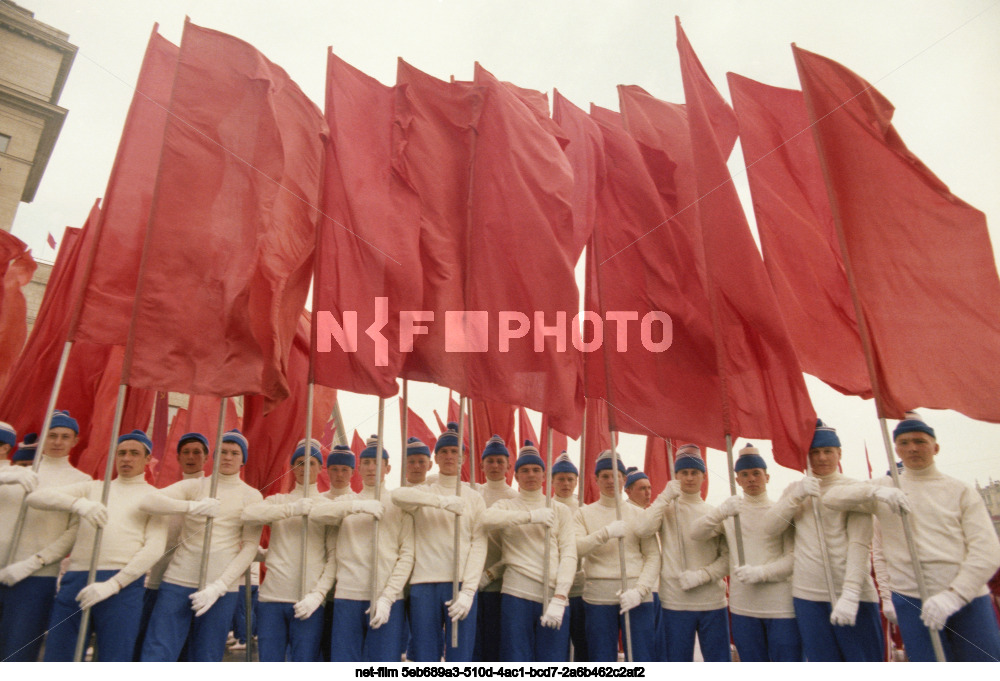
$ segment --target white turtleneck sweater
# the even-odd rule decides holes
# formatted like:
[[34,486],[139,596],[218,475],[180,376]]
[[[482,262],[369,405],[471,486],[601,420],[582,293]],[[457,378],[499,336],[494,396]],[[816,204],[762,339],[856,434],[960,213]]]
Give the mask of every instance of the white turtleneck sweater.
[[[171,515],[166,517],[167,526],[166,549],[148,572],[145,581],[145,588],[157,591],[176,549],[179,544],[184,521],[184,515]],[[190,474],[186,473],[182,474],[182,480],[199,479],[204,477],[204,471]]]
[[[502,550],[498,533],[489,531],[485,564],[486,568],[492,568],[498,578],[481,590],[485,592],[497,592],[501,590],[502,581],[499,577],[503,570],[502,564],[497,567],[502,558]],[[506,478],[499,481],[488,481],[483,485],[479,486],[477,491],[482,495],[487,508],[491,507],[494,503],[502,499],[516,498],[519,493],[506,483]]]
[[[725,583],[722,579],[728,574],[729,562],[729,547],[720,536],[702,541],[694,541],[690,536],[690,530],[695,521],[714,510],[712,506],[704,502],[699,493],[689,494],[682,493],[676,501],[668,502],[662,494],[635,518],[632,529],[641,539],[659,534],[662,549],[659,594],[662,609],[683,611],[706,611],[727,607]],[[680,588],[679,577],[683,571],[704,569],[710,578],[707,583],[687,591]],[[676,535],[674,517],[675,512],[678,518],[687,563],[683,565],[678,547],[681,539]]]
[[[97,566],[97,570],[118,570],[115,580],[123,587],[141,577],[160,557],[166,545],[166,519],[140,511],[139,507],[142,500],[155,489],[141,474],[130,478],[118,477],[111,481],[107,506],[108,522],[104,528]],[[33,508],[48,511],[71,512],[72,503],[81,498],[101,502],[104,481],[89,481],[60,487],[40,489],[28,496],[27,503]],[[90,569],[96,528],[91,522],[81,521],[70,557],[69,571],[86,571]]]
[[[227,585],[230,592],[237,591],[243,575],[255,558],[262,530],[262,526],[243,522],[242,517],[243,508],[263,500],[261,493],[243,482],[237,474],[219,475],[217,497],[221,503],[218,515],[214,519],[206,583],[221,580]],[[165,582],[188,588],[198,588],[206,518],[185,515],[179,544],[163,578]],[[186,514],[189,502],[209,497],[211,478],[204,477],[199,479],[183,480],[148,495],[139,506],[142,511],[159,515]]]
[[[542,602],[542,593],[545,539],[545,526],[529,522],[531,510],[545,508],[545,496],[540,490],[530,491],[520,490],[517,497],[498,501],[483,513],[483,525],[487,531],[498,531],[505,569],[501,593],[537,602]],[[576,572],[577,560],[574,524],[568,506],[558,503],[551,506],[557,516],[549,534],[549,585],[553,594],[567,597]]]
[[[930,597],[950,589],[967,601],[989,593],[986,584],[1000,566],[1000,545],[988,512],[979,493],[969,485],[942,473],[933,465],[923,470],[904,469],[900,477],[900,487],[906,493],[913,511],[910,515],[917,551]],[[887,476],[877,480],[840,486],[831,490],[823,498],[824,506],[832,512],[851,510],[875,514],[881,526],[883,554],[888,566],[889,584],[884,586],[901,595],[920,598],[900,516],[875,500],[874,493],[877,487],[893,487],[893,480]]]
[[[791,580],[794,558],[794,531],[790,526],[783,533],[771,535],[764,531],[764,517],[774,504],[765,493],[755,496],[743,496],[740,500],[740,523],[746,565],[761,566],[765,568],[766,581],[754,584],[746,584],[735,578],[729,580],[729,608],[732,613],[754,618],[791,618],[795,616],[793,605]],[[693,522],[690,537],[699,542],[724,533],[728,542],[731,575],[739,565],[734,518],[723,518],[717,509]]]
[[[290,493],[272,495],[260,502],[249,505],[243,510],[242,517],[245,524],[270,525],[271,529],[268,552],[265,561],[267,570],[265,578],[259,589],[259,600],[263,602],[296,603],[300,598],[299,582],[301,577],[302,535],[302,516],[291,516],[289,506],[304,496],[304,487],[298,483]],[[307,569],[303,595],[316,591],[325,596],[333,584],[336,565],[334,558],[336,536],[332,529],[315,522],[310,522],[308,526],[306,564]],[[323,499],[314,483],[310,489],[309,496],[313,499]]]
[[[569,596],[571,598],[583,597],[586,580],[586,576],[582,567],[583,559],[578,553],[577,567],[573,583],[570,589]],[[574,517],[580,507],[578,499],[574,494],[568,497],[559,497],[554,495],[552,499],[567,506]]]
[[[409,584],[436,583],[451,581],[453,569],[455,514],[438,507],[440,497],[455,495],[456,476],[439,475],[433,483],[393,490],[391,501],[405,512],[412,514],[414,526],[415,560]],[[466,483],[462,483],[461,497],[465,504],[465,510],[460,518],[459,573],[462,591],[471,595],[475,594],[485,563],[488,536],[481,525],[481,517],[486,508],[482,496]]]
[[[31,576],[59,576],[59,562],[68,555],[73,546],[76,537],[78,521],[75,515],[67,512],[46,512],[29,508],[25,516],[25,522],[17,549],[12,562],[17,562],[38,554],[45,565]],[[18,484],[0,485],[0,562],[6,559],[22,501],[24,497],[24,488]],[[43,454],[38,469],[39,484],[36,491],[88,481],[93,479],[71,465],[68,457],[51,457]]]
[[[814,499],[808,496],[801,504],[794,504],[786,488],[780,499],[765,513],[761,529],[768,535],[782,535],[793,525],[795,534],[794,562],[792,580],[792,596],[804,600],[829,602],[830,598],[817,526],[812,508]],[[837,511],[822,507],[822,520],[830,564],[834,582],[834,591],[839,599],[846,584],[859,592],[861,602],[878,602],[878,596],[870,575],[871,567],[870,554],[873,530],[871,514],[867,513]],[[856,482],[837,471],[826,476],[819,476],[821,499],[835,487],[851,485]]]

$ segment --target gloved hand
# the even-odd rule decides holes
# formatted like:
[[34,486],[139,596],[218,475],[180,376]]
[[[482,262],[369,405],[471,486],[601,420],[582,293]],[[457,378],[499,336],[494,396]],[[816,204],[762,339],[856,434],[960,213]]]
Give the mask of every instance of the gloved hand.
[[448,609],[448,614],[452,621],[464,620],[468,615],[473,604],[474,595],[462,590],[458,595],[456,599],[450,600],[446,602]]
[[303,497],[287,504],[288,509],[288,517],[292,517],[307,516],[315,503],[314,499],[310,497]]
[[87,609],[115,595],[120,592],[121,586],[114,578],[100,582],[95,582],[85,587],[77,594],[76,599],[82,609]]
[[643,599],[638,590],[639,589],[631,588],[624,591],[618,591],[616,595],[618,596],[620,605],[620,614],[623,614],[641,604]]
[[490,570],[484,568],[479,584],[479,589],[481,590],[485,588],[491,584],[496,578]]
[[216,517],[219,512],[221,504],[221,500],[211,497],[207,497],[199,500],[188,502],[188,509],[187,514],[202,517]]
[[106,506],[99,502],[84,498],[79,498],[74,501],[71,506],[72,511],[98,528],[102,528],[107,524],[108,518],[108,512]]
[[709,582],[711,578],[708,572],[702,568],[697,570],[686,570],[679,575],[679,581],[681,589],[687,591],[698,587]]
[[755,584],[765,582],[766,578],[764,567],[757,565],[744,565],[736,568],[735,573],[736,578],[742,583],[747,584]]
[[928,628],[938,630],[943,629],[948,619],[967,603],[955,592],[949,589],[929,598],[923,603],[921,619]]
[[830,618],[831,624],[839,626],[854,626],[856,619],[859,603],[859,593],[854,589],[845,587],[840,597],[837,601],[832,610]]
[[[376,601],[374,613],[371,613],[369,625],[371,629],[378,629],[390,619],[392,603],[388,598],[381,596]],[[368,615],[371,608],[365,611]]]
[[549,604],[540,619],[540,624],[545,627],[555,629],[559,629],[562,623],[563,617],[567,602],[560,598],[552,597]]
[[12,586],[25,579],[44,566],[43,562],[36,554],[23,560],[13,563],[0,571],[0,584],[8,586]]
[[351,513],[366,513],[373,516],[376,520],[381,520],[385,510],[383,503],[381,501],[373,499],[357,500],[352,502]]
[[718,513],[720,513],[723,519],[729,517],[735,516],[739,513],[741,501],[738,496],[730,496],[723,501],[717,508]]
[[609,541],[613,539],[621,538],[625,537],[627,530],[627,523],[623,520],[617,520],[608,524],[606,528]]
[[228,589],[226,584],[222,580],[217,580],[208,584],[205,588],[190,595],[189,597],[192,602],[192,608],[195,612],[195,616],[198,617],[208,612],[218,599],[227,593]]
[[814,477],[806,477],[790,484],[787,488],[790,500],[796,504],[802,504],[807,497],[817,497],[820,493],[820,487],[819,480]]
[[906,494],[903,490],[893,487],[886,487],[880,486],[875,488],[874,495],[876,500],[887,505],[895,514],[908,513],[912,512],[910,502]]
[[450,512],[458,516],[463,514],[465,505],[460,496],[448,495],[440,497],[439,502],[439,508]]
[[11,465],[0,469],[0,484],[20,484],[24,489],[26,494],[30,493],[36,489],[38,485],[38,475],[29,467],[17,466]]
[[661,501],[665,503],[675,500],[680,497],[681,491],[680,482],[676,480],[670,480],[666,485],[663,490],[657,498],[657,501]]
[[886,620],[893,624],[898,626],[898,619],[893,602],[892,603],[891,597],[886,597],[881,599],[882,613]]
[[539,524],[550,528],[554,525],[555,517],[555,513],[554,509],[548,508],[538,508],[530,511],[530,518],[529,522],[532,524]]
[[322,605],[325,599],[324,594],[314,591],[307,594],[299,601],[293,605],[293,611],[295,619],[305,620],[312,616],[315,611]]

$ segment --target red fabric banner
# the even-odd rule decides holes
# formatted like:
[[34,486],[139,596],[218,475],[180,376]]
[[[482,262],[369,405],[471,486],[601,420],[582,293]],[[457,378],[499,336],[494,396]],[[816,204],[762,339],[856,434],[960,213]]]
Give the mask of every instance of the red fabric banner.
[[538,444],[538,436],[531,422],[526,410],[522,407],[518,407],[518,420],[520,439],[516,444],[516,448],[512,453],[516,459],[518,450],[524,445],[526,440],[529,440],[537,446]]
[[30,252],[22,241],[7,232],[0,231],[0,391],[5,386],[9,374],[27,339],[27,307],[22,288],[30,282],[37,266]]
[[[568,449],[568,437],[563,433],[553,429],[552,434],[553,447],[552,458],[554,460],[564,451]],[[547,457],[549,419],[547,415],[543,413],[541,424],[541,441],[539,444],[539,450],[544,461]]]
[[351,480],[351,489],[355,492],[360,492],[363,488],[363,482],[359,469],[360,455],[365,448],[365,441],[361,438],[355,429],[352,440],[351,448],[355,456],[355,468]]
[[579,469],[584,481],[584,498],[580,500],[580,504],[587,504],[598,500],[600,496],[594,471],[597,459],[601,452],[610,449],[611,445],[607,407],[605,401],[599,398],[588,398],[586,410],[585,447]]
[[[407,438],[412,437],[416,437],[431,449],[432,453],[438,437],[432,432],[423,419],[414,412],[412,408],[407,407]],[[402,420],[403,406],[402,399],[399,400],[400,415]],[[405,452],[403,452],[403,459],[405,464]]]

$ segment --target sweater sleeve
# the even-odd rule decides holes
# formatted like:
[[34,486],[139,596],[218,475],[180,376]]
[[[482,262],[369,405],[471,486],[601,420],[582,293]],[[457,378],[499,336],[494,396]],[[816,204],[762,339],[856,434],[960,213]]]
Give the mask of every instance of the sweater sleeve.
[[255,559],[262,531],[262,526],[254,524],[243,524],[240,549],[236,556],[232,559],[218,579],[223,581],[228,588],[245,573]]
[[791,528],[787,528],[783,536],[783,549],[781,557],[763,565],[763,569],[765,581],[770,582],[780,582],[788,579],[792,576],[794,563],[794,532]]
[[718,509],[713,510],[699,517],[692,522],[690,530],[690,538],[696,542],[705,541],[724,533],[723,523],[724,519]]
[[763,532],[769,535],[779,535],[786,531],[791,527],[794,527],[794,520],[800,505],[792,500],[791,496],[786,487],[786,490],[775,504],[765,513],[762,523],[762,528]]
[[577,510],[574,516],[574,522],[576,542],[576,550],[578,558],[584,558],[596,549],[604,545],[609,540],[607,526],[602,527],[593,532],[588,532],[589,528],[587,526],[585,517],[582,508]]
[[405,512],[413,513],[421,507],[430,506],[428,507],[439,508],[441,496],[433,492],[417,487],[401,487],[392,491],[391,497],[393,503],[401,508]]
[[640,539],[653,536],[661,529],[663,518],[665,511],[668,506],[674,506],[671,502],[666,501],[662,495],[647,508],[642,511],[633,522],[633,530]]
[[979,494],[967,486],[962,493],[960,504],[962,529],[964,535],[965,553],[959,570],[949,587],[967,602],[975,598],[1000,566],[1000,544],[984,503]]
[[501,501],[486,509],[482,514],[481,521],[484,530],[488,532],[526,523],[530,522],[530,512],[522,510],[511,510],[503,507],[503,502]]
[[880,598],[884,600],[891,597],[891,578],[888,570],[888,566],[883,551],[881,527],[877,515],[873,523],[872,558],[872,562]]
[[400,512],[401,522],[398,538],[398,555],[389,578],[381,594],[391,602],[395,602],[401,597],[403,589],[411,573],[415,559],[413,516],[407,513]]
[[54,563],[59,562],[69,554],[76,540],[79,524],[79,516],[72,514],[67,527],[53,542],[37,553],[45,566]]
[[334,527],[327,527],[324,537],[326,560],[322,571],[316,583],[311,590],[319,593],[325,596],[332,589],[336,574],[337,567],[335,545],[336,547],[337,531]]
[[865,581],[869,578],[871,570],[870,555],[873,532],[873,519],[870,513],[849,512],[847,516],[847,537],[848,541],[844,580],[844,588],[851,587],[859,593],[863,591]]
[[644,599],[658,584],[661,565],[659,546],[656,537],[652,536],[639,540],[640,550],[643,556],[643,565],[636,585]]
[[289,506],[287,502],[287,495],[274,495],[262,501],[249,505],[243,509],[241,517],[242,522],[263,525],[273,523],[289,518]]
[[557,538],[559,550],[559,557],[554,594],[568,598],[568,594],[575,577],[577,564],[576,537],[575,524],[568,508],[560,504],[556,510],[559,521]]
[[167,487],[150,493],[140,502],[139,509],[144,512],[156,515],[186,514],[188,510],[188,502],[195,499],[196,490],[201,487],[201,479],[182,480]]
[[29,507],[40,510],[72,512],[72,503],[81,498],[88,498],[94,481],[88,481],[69,485],[43,488],[35,491],[27,496],[26,502]]
[[125,566],[121,568],[114,578],[123,588],[142,576],[151,569],[165,551],[167,539],[168,518],[149,514],[147,520],[143,545],[133,556]]
[[718,550],[718,555],[715,560],[702,568],[707,572],[713,581],[721,579],[728,575],[730,566],[729,561],[730,560],[728,542],[723,538],[717,540]]
[[[466,505],[466,515],[470,524],[471,544],[462,578],[462,590],[472,596],[476,593],[485,563],[488,545],[488,536],[482,522],[482,518],[487,510],[481,496],[469,494],[468,498],[472,501]],[[456,520],[461,519],[456,515]]]
[[847,484],[832,485],[822,496],[823,505],[835,511],[854,512],[873,514],[877,511],[878,503],[875,498],[876,483],[861,481]]

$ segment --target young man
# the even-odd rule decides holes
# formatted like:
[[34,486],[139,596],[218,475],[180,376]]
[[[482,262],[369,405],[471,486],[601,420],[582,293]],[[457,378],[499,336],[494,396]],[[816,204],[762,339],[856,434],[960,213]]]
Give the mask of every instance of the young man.
[[[294,489],[286,494],[275,494],[258,503],[247,506],[242,513],[243,523],[271,525],[271,533],[266,560],[267,576],[259,590],[258,615],[259,659],[263,662],[301,661],[306,662],[319,661],[323,621],[322,605],[333,583],[336,566],[334,555],[335,534],[328,528],[315,522],[308,523],[305,584],[300,594],[303,520],[320,497],[316,482],[323,461],[320,442],[314,440],[298,442],[291,459],[291,469],[296,483]],[[307,450],[310,457],[309,479],[304,478]],[[309,496],[304,495],[308,486]]]
[[[224,434],[220,450],[217,498],[210,498],[211,478],[183,480],[147,496],[139,508],[143,511],[160,515],[181,514],[185,516],[180,543],[164,576],[146,634],[141,657],[142,661],[176,661],[186,640],[188,644],[188,661],[221,661],[225,652],[225,642],[236,606],[238,582],[256,555],[262,527],[242,522],[242,513],[247,506],[262,501],[261,493],[240,480],[239,472],[247,457],[248,441],[237,429]],[[198,590],[206,517],[214,517],[206,585]]]
[[[609,449],[597,458],[594,472],[600,492],[599,500],[578,510],[575,517],[577,554],[582,558],[586,580],[583,597],[586,614],[587,651],[591,662],[617,662],[619,633],[625,643],[625,612],[630,617],[631,655],[634,662],[655,661],[655,607],[651,594],[660,570],[659,550],[655,537],[649,536],[641,540],[628,527],[641,513],[637,507],[622,500],[620,508],[622,520],[618,520],[615,486],[621,487],[625,480],[625,468],[619,458],[616,470],[614,457]],[[624,538],[627,588],[623,590],[618,545],[618,538]]]
[[[590,661],[586,637],[586,622],[583,596],[586,578],[582,566],[582,561],[578,553],[577,569],[569,594],[570,640],[572,644],[572,662],[586,662]],[[553,495],[554,500],[567,506],[574,517],[580,506],[576,494],[578,487],[578,470],[564,450],[553,464],[552,473]]]
[[33,466],[33,462],[36,455],[37,443],[37,434],[33,433],[28,433],[17,447],[10,459],[10,465],[20,467],[29,468]]
[[405,478],[407,486],[413,486],[425,483],[432,464],[429,447],[416,437],[409,437],[407,443],[407,448],[405,462]]
[[[78,520],[68,512],[45,512],[28,508],[17,550],[10,563],[0,573],[0,661],[37,661],[54,600],[60,561],[67,556],[75,541]],[[91,477],[73,467],[69,461],[69,454],[78,441],[78,423],[65,411],[54,411],[44,444],[37,474],[30,469],[12,466],[4,470],[21,476],[16,483],[0,485],[0,561],[6,560],[22,500],[28,490],[53,488],[88,481]]]
[[647,475],[636,467],[631,467],[626,470],[626,476],[624,489],[627,496],[628,502],[641,510],[647,508],[651,501],[651,484]]
[[[334,445],[327,458],[327,472],[331,487],[326,493],[321,496],[321,501],[354,498],[358,497],[351,487],[351,482],[356,466],[356,457],[348,445]],[[323,631],[321,641],[321,653],[322,661],[330,662],[331,656],[331,643],[333,632],[334,590],[330,589],[327,594],[324,608],[323,621]],[[336,539],[336,528],[333,528],[335,543]],[[336,568],[336,550],[333,558]]]
[[696,632],[705,661],[730,661],[728,616],[724,577],[728,574],[729,550],[721,536],[698,542],[689,537],[694,521],[715,510],[701,499],[700,491],[707,471],[698,446],[689,443],[678,449],[674,467],[674,476],[657,498],[634,522],[633,528],[641,539],[659,533],[662,553],[659,595],[661,604],[659,640],[664,641],[667,662],[692,661]]
[[5,484],[3,481],[3,469],[9,466],[11,462],[9,456],[16,447],[17,443],[17,437],[16,430],[8,423],[0,421],[0,484]]
[[[476,632],[476,594],[485,563],[487,538],[479,520],[486,507],[482,497],[466,483],[462,483],[461,497],[455,495],[459,473],[459,444],[457,430],[450,426],[439,438],[435,447],[435,460],[440,472],[437,481],[419,486],[396,489],[392,494],[392,502],[414,517],[415,561],[410,581],[410,624],[413,661],[439,662],[444,649],[446,661],[471,662]],[[452,577],[454,569],[454,536],[456,522],[460,532],[458,560],[459,592],[457,599],[452,596]],[[458,647],[452,647],[451,625],[460,621]]]
[[[500,538],[505,567],[501,600],[501,660],[509,662],[558,662],[567,660],[569,643],[569,620],[564,615],[577,564],[574,527],[569,508],[562,504],[555,504],[549,509],[542,489],[545,479],[544,463],[531,441],[526,441],[515,464],[515,475],[519,488],[518,497],[498,501],[483,513],[483,524],[487,531],[498,531]],[[546,527],[549,531],[548,604],[543,603],[543,588]]]
[[[733,639],[741,662],[802,661],[801,641],[795,619],[791,582],[793,563],[794,534],[791,527],[781,534],[769,535],[763,531],[764,516],[773,505],[767,494],[768,473],[766,463],[756,447],[749,443],[740,452],[734,467],[737,483],[743,491],[743,497],[734,496],[727,499],[715,510],[703,516],[692,525],[691,538],[700,542],[723,533],[728,541],[730,561],[729,605]],[[745,562],[742,566],[738,564],[737,538],[733,518],[738,515],[739,519]]]
[[[358,462],[364,486],[357,497],[320,502],[312,509],[311,520],[338,527],[336,541],[337,571],[330,660],[350,662],[398,662],[402,656],[404,618],[402,593],[414,563],[413,518],[394,505],[375,499],[378,441],[373,435],[367,442]],[[391,469],[388,452],[382,448],[382,480]],[[372,544],[375,538],[375,520],[379,520],[374,565]],[[374,572],[376,600],[373,610],[371,599]],[[384,493],[388,502],[388,491],[383,489]]]
[[[940,631],[942,644],[948,661],[995,661],[1000,658],[1000,635],[986,584],[1000,565],[1000,545],[981,496],[973,487],[938,471],[934,460],[940,449],[934,430],[912,411],[893,431],[895,450],[904,467],[897,490],[890,477],[833,488],[823,498],[824,505],[835,511],[858,511],[876,514],[881,528],[883,553],[890,578],[879,587],[891,588],[891,597],[907,655],[911,661],[934,661],[928,628]],[[925,604],[921,601],[899,513],[908,513],[929,596]]]
[[[788,485],[780,499],[764,515],[763,532],[773,536],[781,536],[794,525],[795,543],[792,582],[793,603],[804,654],[808,661],[881,661],[883,657],[883,640],[877,604],[879,599],[870,575],[871,568],[872,516],[866,513],[821,510],[822,530],[817,525],[812,505],[834,488],[855,482],[837,471],[841,455],[841,444],[835,430],[818,420],[808,456],[813,475]],[[825,564],[827,560],[834,580],[833,589],[838,598],[831,604]],[[821,549],[820,532],[825,540],[826,556]]]
[[[50,620],[44,655],[45,662],[72,662],[82,618],[82,608],[91,608],[91,625],[96,632],[99,659],[103,662],[132,661],[142,610],[143,588],[141,578],[162,554],[166,544],[166,524],[164,519],[139,510],[140,502],[156,489],[145,481],[145,469],[151,458],[152,443],[143,431],[135,430],[119,437],[115,454],[116,479],[111,480],[107,505],[101,502],[104,482],[92,480],[67,486],[41,489],[28,496],[28,505],[35,509],[75,514],[81,519],[68,570],[62,577]],[[97,526],[103,528],[95,582],[87,586]]]

